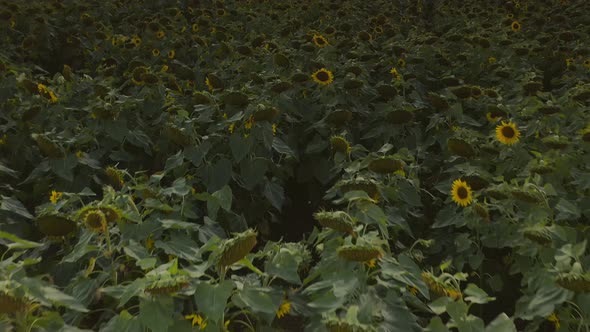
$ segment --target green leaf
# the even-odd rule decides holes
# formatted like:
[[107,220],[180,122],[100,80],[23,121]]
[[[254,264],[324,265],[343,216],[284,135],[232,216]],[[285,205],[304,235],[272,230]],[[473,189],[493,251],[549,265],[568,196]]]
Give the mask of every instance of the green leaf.
[[457,227],[465,226],[466,220],[461,213],[457,213],[455,205],[447,205],[437,214],[435,223],[430,227],[435,228],[439,228],[453,225]]
[[277,210],[281,210],[285,199],[285,195],[284,190],[279,184],[272,182],[266,182],[264,190],[264,194],[265,196]]
[[183,151],[177,151],[179,152],[170,157],[166,160],[165,168],[165,172],[167,172],[180,166],[181,166],[184,160],[184,156],[182,152]]
[[205,171],[204,179],[209,192],[214,192],[220,189],[224,186],[228,184],[231,178],[232,174],[232,166],[231,161],[225,158],[222,158],[212,165],[208,165]]
[[163,241],[158,239],[155,243],[155,247],[158,248],[163,249],[166,254],[173,255],[191,261],[200,261],[199,245],[192,239],[186,234],[172,233],[170,240]]
[[233,196],[231,188],[227,185],[224,186],[224,187],[219,190],[215,192],[214,192],[212,196],[218,199],[219,205],[226,211],[230,211],[231,209],[232,202]]
[[289,251],[283,250],[274,255],[267,265],[265,271],[269,274],[277,276],[281,278],[294,284],[300,285],[301,283],[298,272],[298,266],[299,264],[295,258]]
[[516,332],[517,330],[513,322],[505,313],[501,313],[485,328],[485,332]]
[[81,258],[88,253],[99,250],[100,248],[94,244],[90,244],[90,242],[94,237],[94,232],[87,230],[83,232],[83,233],[78,242],[74,248],[69,254],[62,259],[62,262],[69,263],[76,262]]
[[442,313],[446,312],[446,308],[449,303],[455,301],[449,297],[445,296],[442,296],[432,302],[428,305],[431,310],[437,315],[441,315]]
[[33,215],[30,214],[27,210],[22,204],[21,202],[11,197],[6,197],[8,196],[1,195],[0,208],[0,210],[9,211],[24,217],[28,219],[34,219]]
[[199,225],[195,223],[179,221],[177,220],[167,219],[163,219],[158,221],[160,222],[160,223],[164,229],[172,229],[193,230],[197,230],[199,229]]
[[558,202],[555,208],[558,212],[556,220],[579,219],[581,212],[577,205],[571,202],[561,198]]
[[153,331],[160,331],[164,332],[168,330],[168,327],[174,323],[173,319],[174,315],[174,305],[172,297],[168,296],[158,296],[156,297],[144,298],[140,299],[139,308],[139,319],[144,328]]
[[572,292],[557,286],[553,283],[547,283],[540,288],[533,296],[523,296],[518,300],[516,308],[516,316],[530,321],[536,317],[547,317],[554,311],[556,306],[561,304],[570,298]]
[[219,321],[222,319],[228,299],[232,293],[234,286],[233,282],[226,280],[218,284],[214,285],[206,283],[200,283],[196,288],[195,295],[195,299],[199,312],[203,313],[208,320]]
[[74,155],[70,155],[63,159],[54,159],[48,160],[52,171],[58,176],[63,179],[67,181],[72,182],[74,179],[73,169],[78,165],[78,158]]
[[6,232],[0,231],[0,238],[6,239],[11,241],[15,243],[6,244],[6,246],[10,249],[26,249],[37,248],[43,245],[40,243],[30,241],[22,239],[18,237],[17,236]]
[[495,300],[495,297],[491,297],[483,290],[479,288],[479,287],[472,283],[470,283],[465,290],[464,293],[469,296],[465,297],[465,301],[466,301],[478,304],[484,304]]
[[411,206],[418,207],[422,206],[421,198],[418,192],[419,189],[413,186],[410,182],[405,180],[397,181],[398,191],[399,189],[400,198],[405,202]]
[[248,138],[244,139],[241,133],[236,132],[230,136],[229,141],[230,148],[234,159],[236,163],[239,163],[250,151],[253,145],[253,140]]
[[17,178],[18,176],[18,172],[11,169],[7,167],[2,163],[0,161],[0,173],[3,173],[8,175],[14,178]]
[[275,137],[272,144],[273,149],[279,153],[288,155],[296,159],[298,159],[298,158],[294,151],[283,141],[279,138]]
[[430,322],[425,331],[428,332],[449,332],[449,330],[445,325],[440,317],[437,316],[432,318]]
[[383,260],[381,264],[382,273],[384,277],[392,278],[407,285],[418,289],[421,295],[428,299],[430,298],[429,291],[421,276],[422,271],[414,262],[411,258],[403,254],[398,256],[399,262],[391,262],[388,260]]

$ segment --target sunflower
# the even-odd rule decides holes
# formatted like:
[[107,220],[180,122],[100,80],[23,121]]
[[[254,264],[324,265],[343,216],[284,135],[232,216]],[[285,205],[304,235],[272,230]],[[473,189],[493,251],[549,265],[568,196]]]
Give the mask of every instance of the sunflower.
[[206,320],[200,315],[198,314],[193,314],[195,313],[189,315],[185,315],[185,319],[190,320],[191,320],[192,327],[193,326],[199,326],[200,331],[201,330],[203,330],[206,328],[207,324]]
[[502,121],[502,123],[496,127],[496,136],[497,140],[504,144],[509,145],[515,144],[519,141],[520,133],[515,123]]
[[465,207],[472,203],[473,199],[471,187],[464,181],[460,179],[456,179],[452,185],[451,193],[453,201],[459,205]]
[[511,27],[511,28],[513,32],[517,32],[521,30],[521,24],[517,21],[516,20],[512,22]]
[[140,37],[138,36],[133,36],[131,40],[132,44],[136,47],[139,47],[140,46],[142,41]]
[[565,59],[565,62],[567,67],[571,67],[574,63],[574,59],[572,58],[569,58]]
[[156,48],[155,48],[153,49],[152,50],[152,55],[156,57],[160,55],[160,50]]
[[89,212],[85,217],[83,221],[87,227],[93,231],[98,233],[103,232],[106,230],[107,226],[107,221],[105,216],[104,213],[99,210],[96,210]]
[[175,56],[175,50],[169,50],[167,56],[168,54],[168,58],[170,59],[173,59]]
[[394,66],[390,71],[390,72],[395,79],[396,81],[400,81],[402,77],[401,78],[401,73],[400,75],[398,71]]
[[54,190],[53,190],[50,195],[50,201],[54,204],[56,204],[60,198],[61,198],[63,194],[62,192],[58,192]]
[[276,315],[279,319],[287,315],[291,310],[291,302],[287,300],[284,300],[280,305],[276,313]]
[[311,76],[314,81],[321,85],[328,85],[332,83],[333,83],[333,77],[334,79],[333,73],[325,68],[321,68],[312,74]]
[[313,42],[317,47],[322,48],[328,45],[328,42],[326,38],[321,35],[317,34],[313,34],[315,35],[312,37]]
[[406,66],[406,62],[405,59],[401,58],[400,58],[397,63],[399,67],[403,68],[404,67]]
[[192,32],[198,32],[199,30],[199,25],[197,23],[193,23],[191,29],[192,27]]
[[156,34],[156,37],[159,39],[163,39],[165,36],[165,32],[163,30],[159,30]]
[[492,64],[496,63],[497,59],[495,57],[491,56],[489,57],[488,58],[488,64],[492,65]]

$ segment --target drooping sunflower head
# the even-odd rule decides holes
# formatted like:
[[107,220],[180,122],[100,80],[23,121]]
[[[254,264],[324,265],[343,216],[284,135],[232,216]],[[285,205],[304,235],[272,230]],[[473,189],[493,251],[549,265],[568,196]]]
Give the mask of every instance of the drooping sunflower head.
[[517,32],[521,30],[521,24],[517,21],[516,20],[512,22],[511,27],[511,28],[513,32]]
[[221,254],[219,261],[219,266],[228,266],[240,260],[246,256],[253,249],[257,242],[257,232],[249,228],[247,231],[237,234],[233,238],[225,240],[220,248]]
[[317,34],[314,34],[312,38],[313,43],[317,46],[317,47],[322,48],[328,45],[329,44],[326,38],[321,35]]
[[315,72],[311,75],[312,79],[317,83],[321,85],[328,85],[333,83],[334,77],[333,73],[325,68],[321,68]]
[[83,220],[86,226],[95,232],[99,233],[105,231],[107,226],[107,221],[105,215],[99,210],[95,210],[88,213]]
[[508,145],[512,145],[518,142],[521,134],[518,129],[516,124],[510,121],[508,122],[502,121],[502,123],[496,127],[496,139],[502,143]]
[[466,182],[460,179],[456,179],[452,185],[451,193],[453,201],[457,204],[461,206],[465,207],[472,203],[473,199],[472,189]]

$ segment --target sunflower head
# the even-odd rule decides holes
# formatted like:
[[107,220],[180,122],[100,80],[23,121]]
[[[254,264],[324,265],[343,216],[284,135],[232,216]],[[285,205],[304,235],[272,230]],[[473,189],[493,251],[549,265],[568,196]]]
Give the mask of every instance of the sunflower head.
[[169,50],[167,54],[167,55],[169,59],[174,59],[175,55],[175,50]]
[[322,48],[328,45],[329,44],[326,38],[321,35],[317,34],[314,34],[312,38],[313,43],[317,46],[317,47]]
[[228,266],[240,260],[246,256],[255,246],[257,242],[257,232],[249,228],[247,231],[238,234],[232,238],[224,241],[221,247],[221,256],[219,262],[219,266]]
[[521,24],[517,21],[516,20],[511,23],[511,28],[513,32],[517,32],[521,30]]
[[353,231],[354,223],[354,219],[347,213],[343,211],[320,211],[315,213],[314,213],[313,217],[323,226],[329,228],[345,233],[354,234],[354,229]]
[[451,193],[453,201],[457,204],[461,206],[465,207],[471,204],[473,200],[472,190],[470,186],[464,181],[460,179],[456,179],[452,185]]
[[383,257],[383,252],[380,247],[369,245],[345,245],[338,248],[337,253],[339,257],[345,260],[349,261],[362,262],[366,262]]
[[107,225],[107,221],[105,215],[99,210],[95,210],[88,213],[83,220],[87,227],[94,231],[98,233],[103,232],[106,230]]
[[502,143],[508,145],[512,145],[518,142],[521,134],[517,127],[515,123],[502,121],[502,123],[496,127],[496,139]]
[[328,85],[333,83],[334,77],[333,73],[325,68],[321,68],[315,72],[311,75],[312,79],[317,83],[321,85]]

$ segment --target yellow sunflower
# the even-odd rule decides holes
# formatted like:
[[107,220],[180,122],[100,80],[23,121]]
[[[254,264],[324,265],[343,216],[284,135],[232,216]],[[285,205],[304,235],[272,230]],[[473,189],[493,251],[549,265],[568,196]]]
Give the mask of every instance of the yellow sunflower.
[[140,37],[138,36],[133,36],[131,40],[131,42],[135,45],[133,46],[138,47],[140,46],[142,41]]
[[460,179],[456,179],[452,185],[451,193],[453,201],[459,205],[465,207],[471,204],[473,200],[472,191],[470,186],[464,181]]
[[156,34],[156,37],[159,39],[161,39],[165,37],[165,32],[163,30],[159,30]]
[[152,49],[152,55],[157,57],[158,56],[160,55],[160,50],[156,48]]
[[311,76],[314,81],[321,85],[328,85],[332,83],[333,83],[333,77],[334,79],[333,73],[325,68],[321,68],[312,74]]
[[277,309],[276,315],[279,319],[287,315],[291,310],[291,302],[287,300],[284,300],[280,305],[278,311]]
[[406,62],[405,59],[401,58],[400,58],[397,63],[398,63],[398,66],[402,68],[406,66]]
[[521,30],[521,24],[517,21],[516,20],[512,22],[511,27],[511,28],[513,32],[517,32]]
[[168,58],[170,59],[173,59],[175,56],[175,50],[169,50],[167,56],[168,54]]
[[502,123],[496,127],[496,136],[497,140],[504,144],[509,145],[513,145],[519,141],[520,133],[515,123],[502,121]]
[[583,66],[588,69],[590,69],[590,59],[586,59],[583,63]]
[[313,39],[312,37],[313,42],[317,47],[322,48],[328,45],[328,42],[326,38],[321,35],[317,34],[314,34]]

